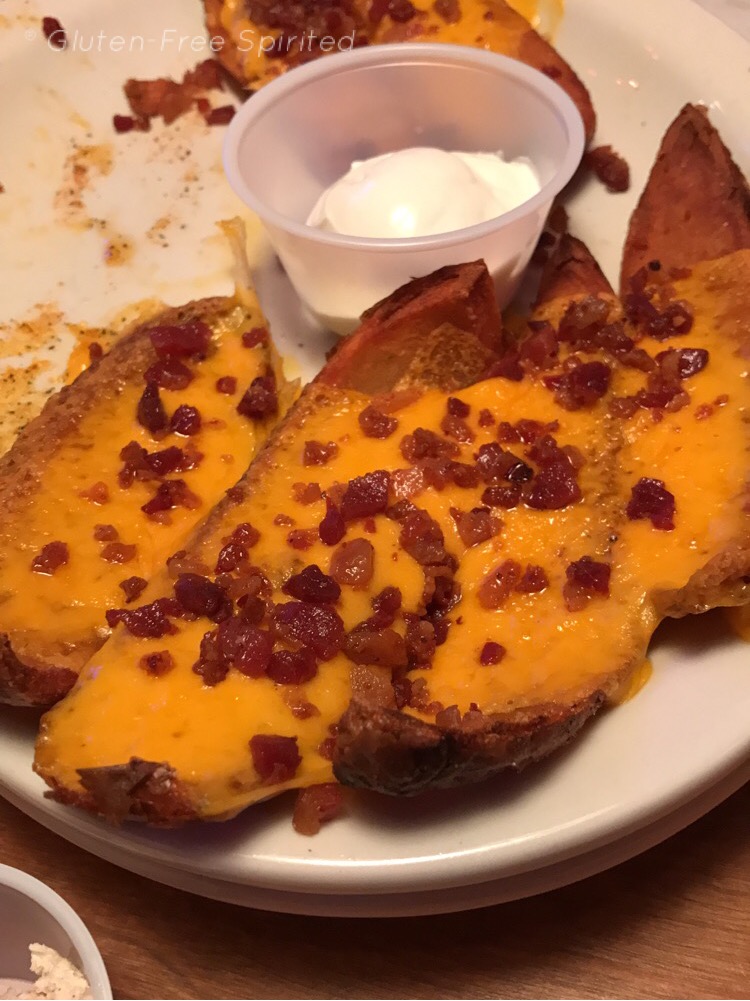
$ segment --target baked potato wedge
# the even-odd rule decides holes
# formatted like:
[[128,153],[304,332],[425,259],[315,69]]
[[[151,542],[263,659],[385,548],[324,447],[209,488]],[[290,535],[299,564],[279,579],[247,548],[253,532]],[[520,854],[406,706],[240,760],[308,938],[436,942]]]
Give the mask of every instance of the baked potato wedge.
[[589,140],[597,124],[589,92],[571,67],[547,41],[504,0],[399,0],[395,2],[375,0],[204,0],[209,35],[222,41],[217,56],[230,74],[243,86],[255,90],[287,70],[337,48],[328,41],[322,49],[319,43],[324,37],[351,48],[350,38],[358,45],[410,41],[444,42],[478,47],[516,58],[549,75],[567,92],[580,111]]
[[[50,397],[40,415],[29,423],[0,463],[0,700],[19,705],[50,706],[71,688],[83,666],[109,636],[105,610],[136,599],[139,592],[248,465],[294,393],[284,382],[257,299],[248,288],[236,297],[208,299],[165,311],[122,335],[107,354],[98,359],[71,384]],[[241,400],[256,379],[277,382],[264,413]]]

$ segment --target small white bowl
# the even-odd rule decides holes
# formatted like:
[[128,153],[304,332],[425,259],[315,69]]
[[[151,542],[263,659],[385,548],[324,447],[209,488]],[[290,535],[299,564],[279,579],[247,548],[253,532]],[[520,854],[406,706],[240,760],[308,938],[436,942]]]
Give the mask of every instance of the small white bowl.
[[[537,241],[554,198],[571,178],[584,152],[584,129],[580,114],[567,94],[547,76],[516,60],[469,47],[416,43],[366,47],[325,57],[286,73],[246,101],[231,123],[224,143],[224,166],[228,180],[239,197],[260,217],[294,287],[321,323],[341,334],[351,330],[364,310],[412,278],[425,275],[442,266],[483,258],[494,277],[501,306],[510,300]],[[538,172],[542,190],[520,206],[492,220],[444,234],[404,239],[362,238],[332,234],[306,225],[306,219],[322,191],[348,171],[352,161],[417,145],[451,150],[502,152],[507,159],[528,156]]]
[[92,998],[96,1001],[111,1001],[112,993],[104,963],[92,936],[74,910],[56,893],[42,882],[19,870],[5,865],[0,865],[0,979],[34,980],[29,968],[29,944],[40,943],[55,949],[63,958],[69,959],[84,975],[90,986]]

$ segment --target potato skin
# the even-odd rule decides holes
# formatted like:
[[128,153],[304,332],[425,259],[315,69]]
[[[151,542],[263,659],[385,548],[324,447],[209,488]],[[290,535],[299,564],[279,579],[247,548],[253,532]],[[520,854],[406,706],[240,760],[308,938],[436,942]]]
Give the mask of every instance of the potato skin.
[[665,134],[645,188],[631,218],[623,253],[621,272],[621,294],[627,294],[633,276],[651,261],[660,261],[661,275],[668,279],[670,270],[687,268],[750,247],[750,186],[708,118],[705,106],[686,104]]
[[[504,0],[463,0],[467,5],[471,4],[483,9],[490,36],[484,47],[519,60],[549,76],[566,92],[576,105],[583,120],[587,141],[593,137],[596,127],[596,114],[587,88],[564,58],[518,13]],[[228,72],[240,85],[252,91],[262,86],[289,68],[284,58],[277,56],[271,60],[266,57],[261,78],[254,79],[248,78],[239,45],[240,40],[224,27],[221,16],[225,0],[204,0],[206,26],[210,37],[221,38],[223,43],[217,54],[217,58]],[[430,25],[427,33],[411,35],[407,32],[409,41],[441,42],[441,21]],[[353,7],[361,13],[362,34],[375,31],[368,18],[369,1],[355,0]],[[475,41],[468,27],[459,44],[473,45]],[[417,0],[416,7],[425,12],[430,11],[431,3]],[[377,42],[387,41],[398,42],[400,35],[398,31],[394,39],[370,36]],[[456,41],[456,25],[452,25],[447,41]],[[263,25],[255,25],[256,33],[263,34]]]
[[544,703],[501,715],[488,716],[475,724],[444,729],[392,709],[375,707],[354,700],[339,723],[334,761],[334,773],[342,784],[397,796],[413,796],[430,789],[443,789],[472,784],[507,769],[518,770],[550,754],[571,740],[606,701],[604,690],[597,689],[573,702]]
[[[66,440],[74,434],[83,417],[96,409],[97,401],[112,396],[126,383],[142,379],[142,372],[157,359],[148,332],[156,324],[177,324],[200,318],[209,320],[234,306],[234,300],[215,297],[167,310],[138,325],[119,339],[105,355],[87,369],[71,384],[49,398],[40,414],[21,431],[13,446],[0,460],[0,506],[6,520],[16,521],[22,532],[24,511],[46,468]],[[47,707],[58,701],[71,689],[81,669],[104,641],[92,637],[61,648],[59,644],[32,636],[11,635],[0,630],[0,702],[21,706]]]

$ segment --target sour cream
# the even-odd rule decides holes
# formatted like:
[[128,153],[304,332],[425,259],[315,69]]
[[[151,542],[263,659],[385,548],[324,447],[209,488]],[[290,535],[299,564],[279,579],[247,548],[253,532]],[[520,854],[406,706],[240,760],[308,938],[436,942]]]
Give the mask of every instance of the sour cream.
[[525,158],[506,160],[501,153],[448,152],[436,148],[414,147],[352,163],[350,170],[322,193],[307,219],[308,225],[339,234],[359,237],[399,239],[432,235],[454,231],[495,218],[522,204],[540,190],[540,180],[531,162]]

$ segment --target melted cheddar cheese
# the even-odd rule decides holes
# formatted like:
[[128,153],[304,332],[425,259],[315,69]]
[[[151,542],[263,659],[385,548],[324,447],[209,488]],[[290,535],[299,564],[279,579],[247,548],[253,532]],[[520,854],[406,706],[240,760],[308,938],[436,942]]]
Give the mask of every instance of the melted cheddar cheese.
[[[662,590],[684,587],[696,572],[748,531],[744,500],[748,405],[746,364],[736,352],[744,318],[736,307],[750,277],[750,252],[699,267],[674,292],[691,303],[695,320],[690,334],[666,342],[645,338],[639,344],[654,355],[671,346],[706,348],[711,356],[706,369],[684,382],[690,405],[655,422],[652,411],[640,411],[629,421],[610,416],[607,396],[592,407],[571,412],[560,407],[542,381],[527,376],[521,383],[492,378],[454,394],[471,408],[466,420],[475,440],[460,446],[459,461],[471,463],[478,448],[497,437],[497,427],[480,424],[479,411],[489,410],[497,422],[524,419],[560,423],[554,434],[559,446],[573,445],[586,460],[578,475],[583,499],[560,510],[495,509],[503,524],[497,535],[467,550],[450,510],[480,506],[483,486],[424,489],[410,499],[441,526],[447,551],[457,557],[461,599],[450,612],[447,640],[437,648],[430,668],[411,671],[410,678],[423,678],[431,699],[467,712],[473,702],[489,714],[604,688],[614,702],[633,695],[649,676],[644,654],[658,617],[652,598]],[[321,749],[351,698],[350,663],[342,653],[319,665],[316,677],[298,689],[231,671],[225,680],[209,688],[193,670],[208,621],[178,622],[179,635],[156,640],[135,639],[120,628],[89,664],[74,692],[44,718],[35,767],[49,783],[70,790],[80,789],[77,769],[126,763],[132,756],[169,764],[184,785],[200,817],[227,816],[280,791],[332,780],[331,764]],[[212,568],[221,547],[237,522],[248,521],[262,533],[250,559],[271,579],[275,602],[287,600],[278,590],[291,574],[313,563],[328,573],[333,549],[316,539],[305,553],[289,547],[290,517],[295,529],[316,529],[326,510],[323,498],[306,505],[296,499],[295,484],[316,482],[323,490],[378,469],[392,472],[408,465],[399,449],[402,437],[420,427],[438,429],[446,411],[446,394],[432,389],[394,413],[399,427],[386,439],[365,438],[357,418],[370,400],[357,394],[313,388],[270,452],[242,504],[230,509],[193,551],[194,557]],[[388,584],[402,589],[402,612],[419,612],[425,572],[399,545],[399,525],[380,514],[371,533],[360,520],[349,523],[345,540],[368,538],[376,549],[374,578],[362,592],[344,585],[336,607],[347,631],[371,614],[371,598]],[[543,567],[549,585],[537,594],[512,594],[500,608],[488,609],[479,602],[478,589],[485,576],[507,559]],[[294,779],[264,786],[253,767],[247,743],[256,733],[296,737],[302,761]],[[630,521],[625,512],[632,485],[642,476],[661,478],[677,500],[674,531],[658,531],[648,520]],[[594,596],[582,610],[569,612],[562,597],[568,565],[584,556],[611,564],[610,597]],[[176,666],[162,677],[152,678],[138,665],[143,653],[170,650]],[[306,466],[302,460],[305,441],[336,442],[339,451],[323,466]],[[614,367],[612,392],[622,396],[640,389],[646,377],[638,370]],[[479,654],[487,640],[502,644],[507,654],[495,665],[482,665]],[[145,598],[171,593],[171,581],[164,573],[153,583]],[[291,708],[301,700],[313,704],[318,714],[297,720]],[[435,714],[407,707],[404,711],[432,720]],[[548,315],[558,318],[566,303],[557,303]],[[710,404],[709,416],[697,420],[696,411]],[[506,446],[522,456],[524,445]]]
[[[241,395],[256,376],[264,373],[272,360],[267,345],[245,348],[240,337],[244,331],[266,324],[256,302],[247,306],[229,303],[221,313],[208,317],[212,327],[212,350],[204,360],[190,365],[194,379],[184,390],[159,390],[168,416],[181,404],[194,405],[201,415],[201,430],[188,438],[171,432],[157,441],[136,420],[137,405],[144,388],[143,379],[122,381],[111,395],[97,400],[43,467],[27,502],[15,517],[4,519],[0,527],[0,632],[8,634],[18,655],[29,651],[35,661],[79,668],[108,634],[104,611],[124,605],[126,597],[118,584],[131,576],[150,578],[183,543],[191,530],[241,475],[268,434],[269,421],[256,422],[238,415],[236,408]],[[152,520],[140,509],[154,494],[158,481],[135,481],[127,489],[118,484],[118,473],[123,466],[120,450],[133,440],[150,452],[174,446],[195,449],[203,455],[197,467],[166,477],[183,479],[200,503],[195,508],[175,507],[164,520]],[[96,525],[113,526],[120,543],[136,547],[135,556],[126,563],[108,562],[102,556],[107,543],[95,540]],[[69,562],[49,575],[31,570],[35,557],[49,542],[65,542],[69,551]],[[101,505],[80,496],[94,485],[104,483],[109,499]],[[217,392],[216,379],[231,374],[237,378],[237,390],[232,396]]]
[[[370,0],[356,0],[355,5],[361,19],[362,28],[372,45],[407,40],[421,40],[472,46],[517,57],[523,47],[530,25],[549,34],[553,32],[562,16],[563,0],[513,0],[507,5],[488,0],[459,0],[460,19],[451,24],[437,13],[432,3],[416,0],[417,17],[405,23],[397,23],[387,13],[376,26],[369,21]],[[283,58],[268,56],[269,40],[280,38],[281,30],[252,22],[247,16],[245,0],[223,0],[220,16],[221,27],[236,47],[236,55],[242,66],[244,79],[252,86],[262,85],[286,70]],[[292,32],[287,32],[293,56],[297,53]]]

